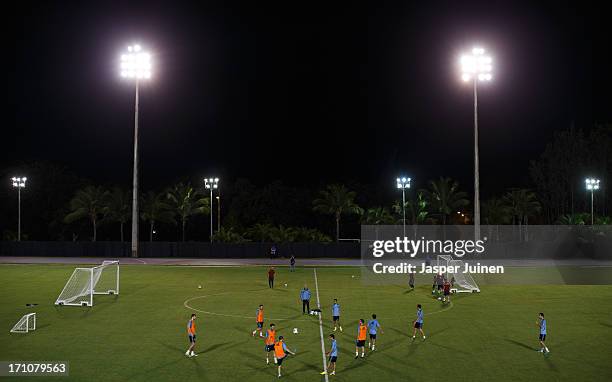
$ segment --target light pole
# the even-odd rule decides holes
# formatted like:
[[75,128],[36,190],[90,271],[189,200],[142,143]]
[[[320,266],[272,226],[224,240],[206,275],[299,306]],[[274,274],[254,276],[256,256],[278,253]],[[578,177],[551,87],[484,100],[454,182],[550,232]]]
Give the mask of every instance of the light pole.
[[599,179],[591,178],[586,178],[585,180],[585,184],[587,191],[590,191],[591,195],[591,224],[593,227],[594,223],[594,206],[593,199],[594,201],[593,195],[594,191],[599,189],[600,180]]
[[17,241],[20,241],[21,237],[21,189],[25,187],[27,179],[26,177],[13,177],[12,179],[12,183],[13,187],[17,188],[18,192],[18,222]]
[[132,213],[132,234],[131,247],[132,257],[138,257],[138,225],[139,221],[138,204],[138,130],[139,100],[139,84],[141,80],[145,80],[151,78],[151,62],[150,55],[142,50],[140,45],[136,44],[128,47],[127,52],[121,55],[120,70],[121,77],[128,79],[133,80],[135,84],[135,104],[134,127],[133,188]]
[[483,48],[476,47],[472,49],[471,54],[461,56],[460,62],[461,66],[462,80],[466,82],[473,81],[474,103],[474,221],[475,239],[480,240],[480,213],[479,190],[479,153],[478,146],[479,142],[478,133],[478,87],[477,85],[479,81],[490,81],[492,78],[492,58],[486,55]]
[[403,232],[404,238],[406,235],[405,228],[406,224],[406,220],[405,205],[406,204],[405,193],[406,189],[409,189],[410,187],[411,178],[402,177],[396,179],[396,184],[397,188],[402,190],[402,202],[403,224]]
[[210,239],[212,243],[213,235],[213,191],[214,189],[218,189],[219,178],[206,178],[204,179],[205,183],[205,188],[210,190]]
[[220,209],[221,200],[220,198],[220,194],[218,191],[218,196],[216,196],[217,202],[217,231],[220,231],[220,224],[221,220]]

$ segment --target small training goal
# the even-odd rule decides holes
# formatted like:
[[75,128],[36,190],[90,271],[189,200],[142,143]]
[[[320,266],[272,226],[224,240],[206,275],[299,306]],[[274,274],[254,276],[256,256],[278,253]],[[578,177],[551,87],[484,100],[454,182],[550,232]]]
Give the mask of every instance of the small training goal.
[[30,313],[23,316],[13,327],[10,332],[13,333],[27,333],[36,329],[36,313]]
[[101,265],[90,268],[76,268],[69,279],[56,301],[54,305],[89,306],[93,306],[94,301],[93,296],[103,294],[109,295],[112,294],[119,294],[119,261],[104,261]]
[[[449,255],[437,255],[437,266],[446,266],[445,276],[452,284],[451,293],[470,292],[480,292],[480,290],[470,273],[464,273],[463,271],[465,267],[463,261],[454,259]],[[456,270],[459,272],[449,272],[449,270]]]

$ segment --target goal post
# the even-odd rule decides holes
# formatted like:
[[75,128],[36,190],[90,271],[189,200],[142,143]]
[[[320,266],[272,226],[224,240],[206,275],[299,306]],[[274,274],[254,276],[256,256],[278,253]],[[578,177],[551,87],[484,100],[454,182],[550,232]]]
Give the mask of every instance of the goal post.
[[56,301],[54,305],[89,306],[93,306],[94,302],[93,296],[104,294],[119,294],[119,261],[104,261],[101,265],[90,268],[76,268],[67,282]]
[[[464,261],[453,259],[453,257],[449,255],[437,255],[437,265],[440,266],[442,265],[447,267],[447,272],[444,274],[449,281],[454,277],[454,282],[451,288],[451,292],[455,293],[468,292],[481,292],[478,286],[470,273],[465,273],[462,271],[464,268]],[[460,272],[449,272],[448,269],[458,269]]]
[[30,313],[24,315],[13,327],[10,332],[13,333],[27,333],[30,331],[36,330],[36,313]]

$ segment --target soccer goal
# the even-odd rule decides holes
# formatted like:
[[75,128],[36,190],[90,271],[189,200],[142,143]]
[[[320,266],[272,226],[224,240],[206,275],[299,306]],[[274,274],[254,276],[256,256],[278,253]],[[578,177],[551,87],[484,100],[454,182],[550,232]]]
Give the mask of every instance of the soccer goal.
[[104,261],[101,265],[90,268],[76,268],[57,299],[54,305],[93,306],[94,301],[93,296],[103,294],[119,294],[119,261]]
[[449,269],[458,269],[460,272],[446,272],[446,277],[449,281],[454,278],[451,289],[451,293],[470,292],[480,292],[480,290],[470,273],[463,273],[464,265],[463,261],[454,259],[449,255],[437,255],[437,266],[445,266]]
[[30,313],[23,316],[13,327],[10,332],[13,333],[27,333],[36,329],[36,313]]

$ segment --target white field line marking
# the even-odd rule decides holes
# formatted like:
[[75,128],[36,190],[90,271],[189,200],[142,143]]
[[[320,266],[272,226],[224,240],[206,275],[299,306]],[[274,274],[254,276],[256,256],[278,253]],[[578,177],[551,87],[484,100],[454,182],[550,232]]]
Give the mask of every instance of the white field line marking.
[[[321,312],[318,312],[319,323],[320,335],[322,355],[323,364],[325,381],[328,382],[329,378],[327,372],[327,365],[325,353],[325,349],[323,333],[322,315]],[[317,309],[320,311],[321,306],[320,305],[319,293],[318,286],[318,282],[316,268],[314,268],[314,273],[315,283],[317,302]]]

